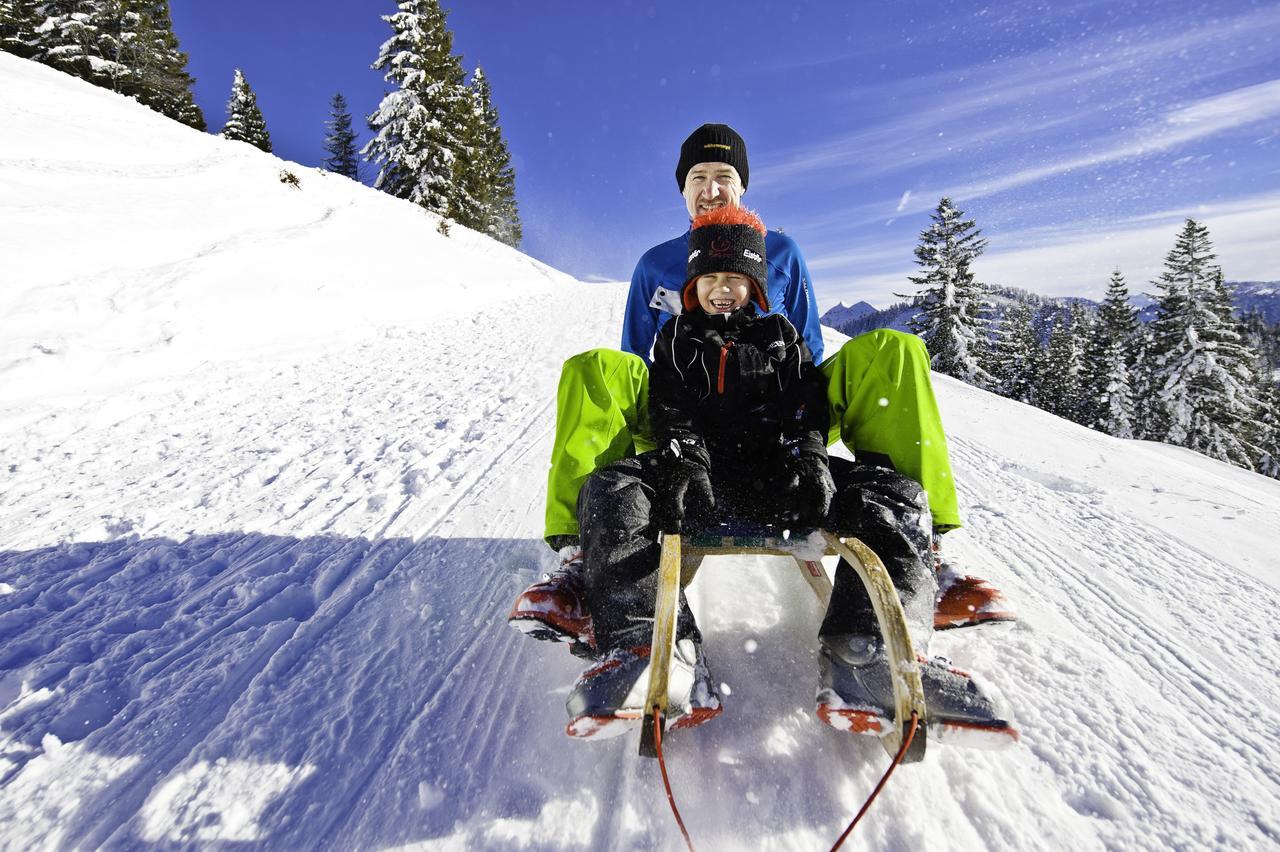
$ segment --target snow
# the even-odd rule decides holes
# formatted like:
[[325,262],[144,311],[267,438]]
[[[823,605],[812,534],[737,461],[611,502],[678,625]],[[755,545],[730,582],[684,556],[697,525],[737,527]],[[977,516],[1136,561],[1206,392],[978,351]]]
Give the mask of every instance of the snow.
[[[563,737],[565,693],[583,664],[557,645],[532,642],[503,623],[512,598],[556,559],[539,538],[559,364],[572,353],[618,340],[625,288],[579,282],[459,226],[443,238],[430,215],[356,185],[169,122],[133,103],[42,67],[0,53],[0,378],[0,844],[8,848],[75,848],[652,849],[682,848],[654,764],[637,756],[634,736],[586,744]],[[930,650],[975,673],[1016,708],[1022,744],[996,753],[932,743],[924,763],[900,768],[846,849],[1268,848],[1280,841],[1280,683],[1274,614],[1280,607],[1280,484],[1175,447],[1114,439],[940,376],[936,379],[967,527],[946,536],[947,555],[1002,587],[1022,618],[1015,624],[937,634]],[[688,590],[727,709],[717,720],[666,739],[673,788],[699,849],[814,849],[833,842],[886,767],[880,743],[826,728],[813,717],[818,613],[810,590],[786,559],[714,557]],[[282,167],[302,177],[300,190],[279,183]]]

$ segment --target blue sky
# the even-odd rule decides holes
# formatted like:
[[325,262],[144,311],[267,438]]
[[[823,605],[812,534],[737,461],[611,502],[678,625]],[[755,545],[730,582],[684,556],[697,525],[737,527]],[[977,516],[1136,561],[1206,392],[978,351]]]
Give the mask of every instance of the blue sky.
[[[783,4],[743,0],[731,6],[666,2],[449,3],[455,47],[469,70],[480,63],[489,77],[515,164],[526,252],[580,278],[626,279],[642,250],[683,230],[687,221],[673,174],[679,143],[702,121],[727,121],[746,137],[753,167],[746,203],[796,239],[808,259],[821,305],[864,299],[883,306],[908,289],[916,238],[943,193],[978,221],[990,245],[975,267],[982,280],[1048,294],[1101,297],[1112,268],[1124,271],[1134,292],[1147,289],[1185,216],[1207,222],[1228,279],[1280,278],[1280,3],[1219,0],[1200,2],[802,2]],[[391,30],[381,19],[395,4],[365,0],[171,1],[174,20],[212,130],[220,129],[234,68],[242,67],[259,97],[278,155],[306,164],[318,164],[330,96],[339,89],[348,97],[360,131],[387,86],[370,64]]]

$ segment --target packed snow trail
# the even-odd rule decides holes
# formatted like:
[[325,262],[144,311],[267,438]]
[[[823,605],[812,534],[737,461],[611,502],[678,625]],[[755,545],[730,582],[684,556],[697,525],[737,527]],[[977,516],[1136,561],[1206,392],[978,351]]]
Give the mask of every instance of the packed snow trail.
[[[566,689],[585,664],[504,625],[511,599],[554,559],[539,537],[559,363],[573,352],[617,342],[625,287],[582,284],[459,227],[446,239],[421,211],[359,187],[172,124],[115,95],[0,53],[0,184],[0,255],[7,259],[0,330],[0,846],[6,848],[681,849],[653,762],[638,758],[634,737],[586,744],[564,737]],[[1277,524],[1280,484],[1172,447],[1119,441],[940,377],[937,382],[967,527],[946,537],[948,553],[1001,586],[1022,617],[1018,623],[938,634],[931,649],[978,673],[1015,706],[1023,744],[996,753],[931,748],[926,762],[900,769],[846,849],[1268,848],[1280,842]],[[728,686],[723,717],[665,740],[675,790],[698,849],[822,849],[837,836],[887,764],[880,744],[824,728],[813,715],[818,614],[811,592],[786,560],[712,558],[690,589],[715,677]],[[301,191],[278,183],[282,167],[302,175]],[[68,251],[60,234],[86,235]]]

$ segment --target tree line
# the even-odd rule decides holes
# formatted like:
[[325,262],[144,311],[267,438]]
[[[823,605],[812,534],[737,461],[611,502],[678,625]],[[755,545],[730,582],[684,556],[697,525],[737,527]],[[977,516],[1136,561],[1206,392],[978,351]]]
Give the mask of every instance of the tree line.
[[1278,333],[1256,311],[1238,318],[1205,224],[1188,218],[1165,259],[1163,272],[1156,281],[1154,320],[1140,323],[1122,272],[1111,274],[1104,300],[1095,312],[1078,300],[1066,308],[1034,309],[1021,301],[999,313],[988,298],[989,288],[977,280],[971,264],[987,247],[979,229],[947,198],[942,198],[915,250],[919,273],[909,279],[918,286],[911,328],[925,340],[935,370],[1117,437],[1155,440],[1178,445],[1271,477],[1280,478],[1280,395],[1274,371],[1280,356]]
[[[373,65],[395,86],[366,120],[374,138],[359,151],[348,104],[340,92],[333,97],[325,127],[323,169],[359,180],[362,159],[377,168],[374,187],[439,215],[443,234],[452,221],[518,247],[522,233],[515,193],[515,174],[488,80],[478,65],[467,80],[460,57],[454,54],[446,13],[436,0],[400,0],[395,13],[381,16],[393,29]],[[180,50],[166,0],[0,0],[0,50],[38,61],[133,98],[156,111],[199,130],[207,130],[205,118],[193,97],[194,80],[187,71],[188,55]],[[272,152],[266,119],[243,72],[236,68],[221,135]]]
[[168,0],[46,0],[0,0],[0,50],[37,61],[130,97],[156,111],[199,130],[206,130],[206,121],[192,94],[193,80],[186,70],[188,58],[181,50],[173,31]]

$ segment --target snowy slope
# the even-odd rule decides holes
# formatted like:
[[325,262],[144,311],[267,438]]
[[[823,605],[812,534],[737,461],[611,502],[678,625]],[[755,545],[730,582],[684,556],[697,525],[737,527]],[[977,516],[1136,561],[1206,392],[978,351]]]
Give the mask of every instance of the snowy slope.
[[[503,625],[509,601],[553,559],[539,538],[558,363],[573,352],[617,341],[624,287],[580,283],[459,228],[446,240],[420,211],[355,186],[176,126],[110,94],[0,53],[0,448],[0,845],[9,848],[629,849],[681,849],[653,763],[637,758],[632,739],[585,744],[562,737],[564,693],[582,664]],[[1168,446],[1123,442],[939,377],[967,528],[948,536],[949,551],[1002,586],[1024,616],[1018,624],[937,635],[932,649],[979,673],[1016,706],[1024,742],[1004,753],[932,749],[926,762],[899,770],[847,849],[1272,848],[1280,841],[1280,648],[1273,614],[1280,608],[1280,484]],[[673,782],[699,849],[821,849],[837,835],[887,763],[879,744],[826,729],[812,716],[817,613],[806,585],[783,562],[711,559],[690,590],[717,677],[731,688],[724,717],[667,740]],[[301,175],[301,191],[277,183],[285,166]]]

